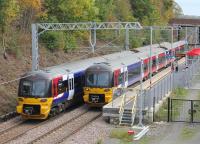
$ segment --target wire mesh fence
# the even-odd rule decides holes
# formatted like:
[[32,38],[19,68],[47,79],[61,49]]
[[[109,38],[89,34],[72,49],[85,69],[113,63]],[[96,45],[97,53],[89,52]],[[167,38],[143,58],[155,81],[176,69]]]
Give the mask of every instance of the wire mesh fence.
[[[200,61],[198,60],[191,60],[192,62],[188,65],[187,66],[183,65],[179,70],[180,71],[173,71],[169,73],[157,83],[147,89],[144,89],[143,92],[142,99],[140,98],[137,99],[137,109],[141,108],[140,107],[139,105],[141,100],[143,101],[143,111],[146,111],[146,117],[151,118],[155,121],[167,121],[168,117],[168,104],[166,98],[170,95],[172,91],[178,88],[185,88],[189,89],[193,88],[199,83],[200,77],[200,73],[199,75],[200,69]],[[140,97],[141,92],[138,92],[138,97]],[[198,87],[200,90],[200,84]]]

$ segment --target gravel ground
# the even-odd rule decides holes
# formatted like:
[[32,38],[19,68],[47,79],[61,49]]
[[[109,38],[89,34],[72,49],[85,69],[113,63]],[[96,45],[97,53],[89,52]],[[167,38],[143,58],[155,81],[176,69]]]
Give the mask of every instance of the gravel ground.
[[102,141],[108,137],[113,127],[114,126],[107,123],[103,120],[103,117],[101,117],[99,118],[88,125],[75,134],[71,136],[62,143],[63,144],[96,144],[98,140],[99,141]]
[[[94,119],[99,116],[101,116],[101,112],[99,111],[90,111],[80,116],[72,121],[71,121],[59,128],[48,134],[47,136],[43,137],[35,142],[33,143],[38,144],[52,144],[59,143],[63,141],[63,139],[67,139],[65,138],[71,135],[77,131],[78,131],[83,127],[89,123]],[[52,138],[53,136],[53,140]]]
[[12,119],[5,122],[0,123],[0,132],[4,132],[3,131],[17,125],[23,122],[23,121],[19,115],[18,117],[16,117]]
[[51,119],[46,123],[25,133],[25,134],[10,142],[10,143],[15,144],[22,144],[29,143],[43,135],[54,129],[60,125],[66,122],[67,121],[68,121],[74,117],[78,116],[79,115],[88,111],[88,108],[86,106],[82,106],[78,108],[76,108],[76,109],[69,112],[64,113],[63,115],[59,117],[58,115],[55,119],[51,120]]

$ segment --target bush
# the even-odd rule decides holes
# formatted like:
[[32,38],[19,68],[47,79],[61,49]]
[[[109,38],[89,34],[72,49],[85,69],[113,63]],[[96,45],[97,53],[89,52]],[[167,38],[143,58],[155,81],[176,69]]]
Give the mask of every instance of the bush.
[[42,42],[47,48],[48,49],[51,51],[54,51],[60,49],[58,48],[63,48],[65,44],[64,37],[63,33],[58,32],[54,32],[50,31],[52,32],[46,32],[41,35],[41,40]]
[[65,36],[65,42],[64,51],[67,52],[73,50],[77,47],[77,43],[74,35],[69,33],[69,31]]

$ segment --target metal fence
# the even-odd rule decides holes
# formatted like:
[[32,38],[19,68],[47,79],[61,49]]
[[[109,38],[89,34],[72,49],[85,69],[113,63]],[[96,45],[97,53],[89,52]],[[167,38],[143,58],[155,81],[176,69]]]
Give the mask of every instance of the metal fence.
[[[140,105],[141,99],[143,102],[143,110],[148,112],[148,118],[149,116],[153,118],[155,118],[154,117],[153,113],[158,111],[159,108],[163,102],[172,91],[177,88],[192,88],[195,83],[199,83],[198,82],[200,79],[200,74],[199,76],[200,68],[200,61],[198,60],[192,61],[191,59],[191,63],[188,65],[187,66],[185,65],[184,64],[179,66],[179,70],[178,71],[174,71],[168,74],[157,83],[150,88],[148,89],[143,90],[143,94],[141,98],[140,95],[140,93],[138,93],[137,106],[138,110],[141,106]],[[166,118],[164,119],[167,119],[167,109],[166,112]],[[200,90],[200,85],[199,88]]]
[[175,122],[186,122],[199,123],[200,121],[200,100],[193,100],[177,99],[170,99],[169,109],[170,115],[169,114],[170,119],[168,120]]

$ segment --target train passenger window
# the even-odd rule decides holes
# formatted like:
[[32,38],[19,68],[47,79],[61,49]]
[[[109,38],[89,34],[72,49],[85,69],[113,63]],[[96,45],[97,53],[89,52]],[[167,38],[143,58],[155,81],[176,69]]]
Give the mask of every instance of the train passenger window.
[[144,66],[144,72],[148,70],[148,64],[145,63]]
[[58,83],[58,94],[65,92],[66,90],[64,83],[62,80],[59,80]]
[[165,57],[163,56],[159,57],[158,60],[159,64],[161,64],[165,62]]
[[141,72],[141,67],[140,66],[135,68],[129,69],[128,76],[129,81],[130,80],[135,78],[139,76]]
[[156,66],[156,59],[153,59],[152,62],[152,67]]

